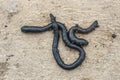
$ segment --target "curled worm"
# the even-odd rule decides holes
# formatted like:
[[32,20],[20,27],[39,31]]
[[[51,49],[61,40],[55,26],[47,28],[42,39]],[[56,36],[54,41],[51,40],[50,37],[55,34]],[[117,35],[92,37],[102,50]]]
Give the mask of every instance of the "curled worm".
[[[42,32],[46,31],[50,29],[53,29],[54,31],[54,37],[52,47],[52,51],[55,59],[57,63],[60,67],[64,69],[69,70],[73,69],[79,66],[80,65],[81,65],[85,58],[85,52],[83,48],[82,49],[82,45],[87,45],[87,41],[84,39],[78,39],[75,35],[75,31],[78,31],[78,33],[88,33],[90,32],[96,27],[97,23],[98,22],[94,22],[88,29],[82,29],[82,28],[77,26],[73,27],[69,30],[69,33],[67,30],[64,24],[61,23],[56,21],[55,17],[51,14],[50,13],[51,23],[46,26],[42,27],[32,26],[23,26],[21,29],[22,32],[36,32],[34,33],[38,32]],[[78,52],[79,50],[79,56],[77,60],[71,64],[65,64],[63,60],[61,59],[58,48],[59,41],[59,37],[60,33],[59,35],[59,30],[61,30],[62,36],[62,38],[65,44],[69,47],[77,50]]]
[[95,21],[91,24],[93,25],[89,25],[91,26],[89,27],[85,29],[84,29],[77,24],[77,25],[71,28],[70,29],[68,34],[69,36],[70,41],[79,46],[81,46],[88,45],[88,41],[82,38],[78,38],[75,36],[75,32],[82,33],[83,34],[87,34],[93,31],[93,29],[94,31],[96,27],[97,28],[99,26],[97,21]]

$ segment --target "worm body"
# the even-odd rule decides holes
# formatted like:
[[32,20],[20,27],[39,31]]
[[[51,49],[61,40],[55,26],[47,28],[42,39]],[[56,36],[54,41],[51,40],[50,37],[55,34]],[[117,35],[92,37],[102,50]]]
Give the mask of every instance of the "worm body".
[[[85,58],[85,53],[82,47],[80,47],[70,42],[70,41],[67,35],[67,30],[63,24],[59,23],[57,23],[62,32],[62,38],[66,45],[71,48],[78,50],[80,55],[79,56],[77,60],[71,64],[67,65],[69,64],[65,64],[59,56],[57,57],[56,57],[56,60],[59,66],[61,66],[63,68],[68,70],[73,69],[79,66],[80,65],[81,65]],[[59,54],[59,53],[58,49],[54,50],[57,51],[54,53],[58,54]],[[55,34],[56,36],[57,31]],[[57,58],[59,58],[58,60]]]
[[69,33],[68,33],[70,41],[79,46],[89,45],[87,44],[90,43],[86,40],[82,38],[78,38],[75,36],[75,32],[82,33],[83,34],[87,34],[93,31],[93,29],[94,31],[96,27],[97,28],[99,26],[97,21],[94,21],[91,26],[85,29],[81,28],[79,25],[73,26],[75,27],[70,28]]
[[[21,29],[22,32],[27,32],[25,33],[30,32],[36,32],[34,33],[38,32],[42,32],[46,31],[50,29],[53,29],[54,33],[54,37],[52,47],[52,51],[55,59],[57,63],[60,67],[64,69],[69,70],[73,69],[79,66],[80,65],[81,65],[85,58],[85,52],[83,48],[82,49],[82,45],[87,45],[88,43],[85,39],[79,38],[78,39],[75,35],[75,31],[78,31],[78,33],[87,33],[91,32],[94,28],[96,28],[97,23],[95,23],[90,27],[87,29],[81,29],[83,28],[76,26],[78,27],[72,27],[69,31],[69,33],[67,30],[64,24],[60,23],[61,22],[56,22],[56,18],[51,14],[50,13],[51,23],[46,26],[42,27],[32,26],[23,26]],[[61,31],[62,38],[64,42],[67,46],[76,50],[79,51],[79,56],[77,60],[71,64],[65,64],[63,60],[61,59],[58,48],[59,40],[59,34],[60,36],[59,31],[60,29]]]
[[21,29],[21,31],[26,33],[31,32],[36,32],[34,33],[43,32],[49,30],[51,27],[52,29],[52,24],[48,24],[48,25],[43,27],[33,26],[23,26]]

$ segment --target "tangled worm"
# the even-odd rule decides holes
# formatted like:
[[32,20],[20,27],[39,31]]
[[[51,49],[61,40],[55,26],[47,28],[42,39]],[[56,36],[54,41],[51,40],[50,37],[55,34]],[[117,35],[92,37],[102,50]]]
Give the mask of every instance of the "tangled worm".
[[[21,29],[22,32],[33,32],[37,33],[38,32],[42,32],[46,31],[50,29],[53,29],[54,31],[54,37],[52,47],[52,51],[55,59],[57,63],[60,67],[64,69],[69,70],[73,69],[79,66],[80,65],[81,65],[85,58],[85,52],[83,48],[81,47],[84,45],[88,45],[88,41],[84,40],[86,39],[79,38],[78,39],[75,35],[76,30],[79,33],[88,33],[92,31],[97,27],[98,27],[98,23],[96,20],[89,28],[85,29],[82,28],[77,25],[76,26],[71,28],[69,31],[69,33],[67,30],[64,24],[61,23],[56,21],[56,18],[51,14],[50,13],[51,23],[46,26],[41,27],[35,26],[23,26]],[[79,56],[77,60],[71,64],[65,64],[61,58],[59,52],[58,48],[59,38],[59,30],[61,30],[62,36],[62,38],[66,45],[71,48],[75,49],[79,51]]]

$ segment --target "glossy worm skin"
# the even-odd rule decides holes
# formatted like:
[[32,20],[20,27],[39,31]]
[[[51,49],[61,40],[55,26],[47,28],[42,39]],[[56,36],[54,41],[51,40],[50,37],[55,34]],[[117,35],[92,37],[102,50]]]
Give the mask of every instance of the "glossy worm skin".
[[[85,58],[85,53],[84,49],[83,49],[81,44],[83,44],[85,45],[87,41],[83,39],[78,39],[74,34],[77,29],[79,32],[79,33],[84,32],[82,33],[92,32],[89,30],[93,30],[91,29],[92,27],[89,29],[85,29],[85,30],[79,27],[76,28],[76,27],[71,28],[69,32],[67,30],[64,24],[60,23],[61,22],[56,22],[55,18],[51,13],[50,15],[51,19],[51,23],[46,26],[42,27],[32,26],[23,26],[21,29],[22,32],[27,32],[25,33],[30,32],[36,32],[34,33],[39,32],[43,32],[49,30],[50,28],[54,30],[54,37],[52,47],[52,51],[55,59],[57,63],[60,67],[64,69],[69,70],[73,69],[79,66],[80,65],[81,65]],[[77,60],[71,64],[65,64],[61,58],[59,52],[58,48],[59,40],[59,30],[61,30],[62,36],[62,38],[66,45],[71,48],[78,50],[80,55],[79,56]],[[70,33],[69,34],[69,35],[66,34]],[[78,44],[79,42],[80,44]]]
[[29,32],[35,32],[33,33],[43,32],[49,30],[51,27],[52,29],[52,24],[48,24],[48,25],[43,27],[33,26],[23,26],[21,29],[21,31],[26,33]]
[[[85,54],[84,50],[80,47],[71,43],[68,38],[67,31],[67,30],[63,24],[55,21],[56,20],[52,20],[53,22],[54,36],[52,48],[53,54],[56,61],[58,65],[64,69],[68,70],[73,69],[77,67],[82,63],[85,58]],[[57,29],[61,29],[62,33],[62,37],[64,42],[65,42],[68,47],[78,50],[80,53],[79,57],[74,63],[70,64],[69,65],[64,63],[61,58],[59,52],[58,48],[59,36],[59,30]]]
[[85,29],[84,29],[77,24],[77,25],[71,28],[70,29],[68,34],[69,36],[70,41],[79,46],[81,46],[88,45],[88,41],[86,41],[86,40],[81,38],[77,38],[75,35],[75,31],[76,32],[84,34],[87,34],[93,31],[94,29],[95,31],[95,28],[99,27],[99,26],[97,21],[95,21],[91,24],[93,25],[89,25],[91,26],[89,27]]
[[[85,58],[85,53],[82,47],[80,47],[70,42],[70,41],[67,34],[67,30],[63,24],[58,22],[57,23],[62,32],[62,38],[64,42],[65,42],[68,47],[75,49],[79,51],[79,56],[77,60],[73,63],[68,65],[64,63],[61,59],[58,59],[57,63],[59,63],[57,64],[63,68],[68,70],[73,69],[79,66],[80,65],[81,65]],[[59,52],[57,49],[56,53],[58,54]],[[56,59],[57,61],[57,58]]]

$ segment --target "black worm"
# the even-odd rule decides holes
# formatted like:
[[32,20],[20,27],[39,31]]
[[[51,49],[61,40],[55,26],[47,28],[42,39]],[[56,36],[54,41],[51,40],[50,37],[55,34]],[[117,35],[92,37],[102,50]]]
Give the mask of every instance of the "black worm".
[[[83,39],[79,39],[74,35],[75,31],[78,31],[80,33],[86,33],[90,32],[95,28],[96,24],[97,23],[93,23],[90,27],[91,28],[85,29],[83,29],[77,26],[76,27],[72,27],[69,32],[67,30],[64,24],[60,23],[61,22],[56,22],[56,21],[55,17],[51,14],[50,13],[51,23],[46,26],[42,27],[32,26],[23,26],[21,29],[22,32],[41,32],[46,31],[50,29],[53,29],[54,31],[54,37],[52,47],[52,51],[55,59],[58,65],[64,69],[69,70],[73,69],[79,66],[80,65],[81,65],[85,58],[85,52],[83,48],[82,49],[82,45],[85,45],[89,43],[87,41]],[[59,30],[61,30],[62,36],[62,38],[66,45],[71,48],[75,49],[79,51],[79,56],[77,60],[71,64],[65,64],[61,58],[59,52],[58,48],[59,40]]]
[[29,32],[36,32],[34,33],[42,32],[46,31],[52,28],[52,24],[48,24],[48,25],[43,27],[33,26],[23,26],[21,29],[21,31],[26,33]]
[[77,24],[75,27],[70,28],[69,33],[68,33],[70,41],[79,46],[81,46],[88,45],[88,41],[86,41],[86,40],[81,38],[77,38],[75,35],[75,31],[76,32],[84,34],[87,34],[91,32],[96,28],[99,27],[98,23],[99,22],[95,21],[91,24],[93,25],[89,25],[91,26],[89,27],[85,29],[84,29]]

